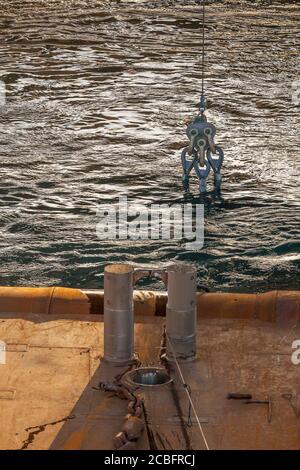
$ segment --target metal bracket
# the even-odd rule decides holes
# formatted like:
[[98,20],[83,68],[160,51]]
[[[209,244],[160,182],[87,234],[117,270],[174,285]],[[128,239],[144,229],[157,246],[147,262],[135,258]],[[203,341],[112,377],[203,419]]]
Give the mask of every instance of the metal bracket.
[[162,280],[166,287],[168,283],[168,275],[166,270],[165,269],[157,268],[134,268],[133,279],[133,285],[137,284],[141,279],[148,278],[155,278],[160,280]]

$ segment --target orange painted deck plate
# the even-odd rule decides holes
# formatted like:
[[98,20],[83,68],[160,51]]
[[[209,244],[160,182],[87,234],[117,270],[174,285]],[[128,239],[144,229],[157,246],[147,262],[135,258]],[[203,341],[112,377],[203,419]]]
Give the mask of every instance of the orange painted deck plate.
[[[111,449],[113,435],[121,429],[127,403],[107,393],[97,390],[99,380],[110,380],[123,369],[112,367],[100,361],[103,351],[103,329],[102,316],[69,314],[69,318],[51,315],[32,315],[21,316],[0,314],[0,338],[7,343],[6,364],[0,366],[0,449]],[[256,320],[229,319],[202,319],[198,324],[198,360],[183,366],[184,375],[192,390],[192,395],[210,447],[214,449],[300,449],[300,419],[296,416],[300,401],[299,367],[291,363],[292,341],[300,338],[300,324],[285,327]],[[190,446],[195,449],[203,449],[203,442],[193,419],[193,426],[183,431],[181,420],[187,419],[188,407],[186,396],[173,369],[175,392],[180,404],[180,415],[174,401],[174,395],[167,389],[144,395],[148,418],[148,430],[152,437],[151,446],[160,449],[184,449]],[[137,317],[135,331],[137,352],[143,365],[159,364],[159,353],[164,317]],[[267,405],[256,404],[247,405],[242,402],[226,400],[227,392],[253,393],[253,398],[260,400],[270,397],[272,404],[272,415],[270,421]],[[148,434],[146,432],[139,442],[139,448],[149,448]],[[292,394],[292,403],[286,399],[286,394]]]

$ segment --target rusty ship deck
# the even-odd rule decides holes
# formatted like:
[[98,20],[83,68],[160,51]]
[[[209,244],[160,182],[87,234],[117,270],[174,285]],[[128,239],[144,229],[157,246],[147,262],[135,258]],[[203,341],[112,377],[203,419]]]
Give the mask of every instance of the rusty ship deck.
[[[103,314],[83,313],[81,304],[76,310],[75,303],[70,303],[66,313],[0,313],[0,339],[6,343],[6,364],[1,364],[0,387],[0,449],[113,449],[113,437],[122,427],[128,404],[113,394],[99,389],[99,383],[122,375],[128,369],[123,366],[114,366],[103,361]],[[227,312],[223,317],[215,311],[198,317],[197,335],[197,360],[181,364],[185,380],[189,384],[197,413],[211,449],[300,449],[300,397],[299,369],[291,361],[292,341],[300,337],[299,310],[299,293],[288,294],[274,321],[261,320],[236,298]],[[148,391],[144,398],[144,410],[145,432],[137,444],[139,449],[204,449],[204,444],[193,415],[189,414],[189,405],[174,363],[168,370],[174,381],[171,387],[161,387]],[[152,293],[138,293],[135,307],[135,348],[139,362],[144,366],[159,366],[161,362],[165,317],[149,312],[149,299],[153,299]],[[227,400],[228,393],[251,393],[254,400],[267,402],[246,404],[243,400]],[[239,317],[235,319],[237,308],[241,308]],[[232,309],[234,316],[227,315]]]

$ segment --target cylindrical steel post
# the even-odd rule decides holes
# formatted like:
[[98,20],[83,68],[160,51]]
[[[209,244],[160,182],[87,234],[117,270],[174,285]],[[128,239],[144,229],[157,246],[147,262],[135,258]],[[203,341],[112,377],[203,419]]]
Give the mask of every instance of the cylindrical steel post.
[[167,270],[168,274],[168,299],[166,311],[167,355],[167,359],[173,361],[175,354],[177,361],[184,361],[196,359],[196,337],[197,319],[196,300],[197,278],[197,271],[193,266],[185,264],[171,265]]
[[104,360],[117,363],[126,363],[134,360],[134,325],[133,302],[133,274],[134,270],[132,266],[128,264],[112,264],[106,266],[104,272]]

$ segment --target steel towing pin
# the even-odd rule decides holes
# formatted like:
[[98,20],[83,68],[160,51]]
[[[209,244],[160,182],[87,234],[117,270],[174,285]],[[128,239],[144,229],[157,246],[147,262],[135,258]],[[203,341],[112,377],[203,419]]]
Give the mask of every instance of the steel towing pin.
[[197,146],[195,147],[199,150],[197,150],[198,161],[201,167],[203,167],[205,162],[205,156],[206,142],[204,139],[199,139],[197,142]]

